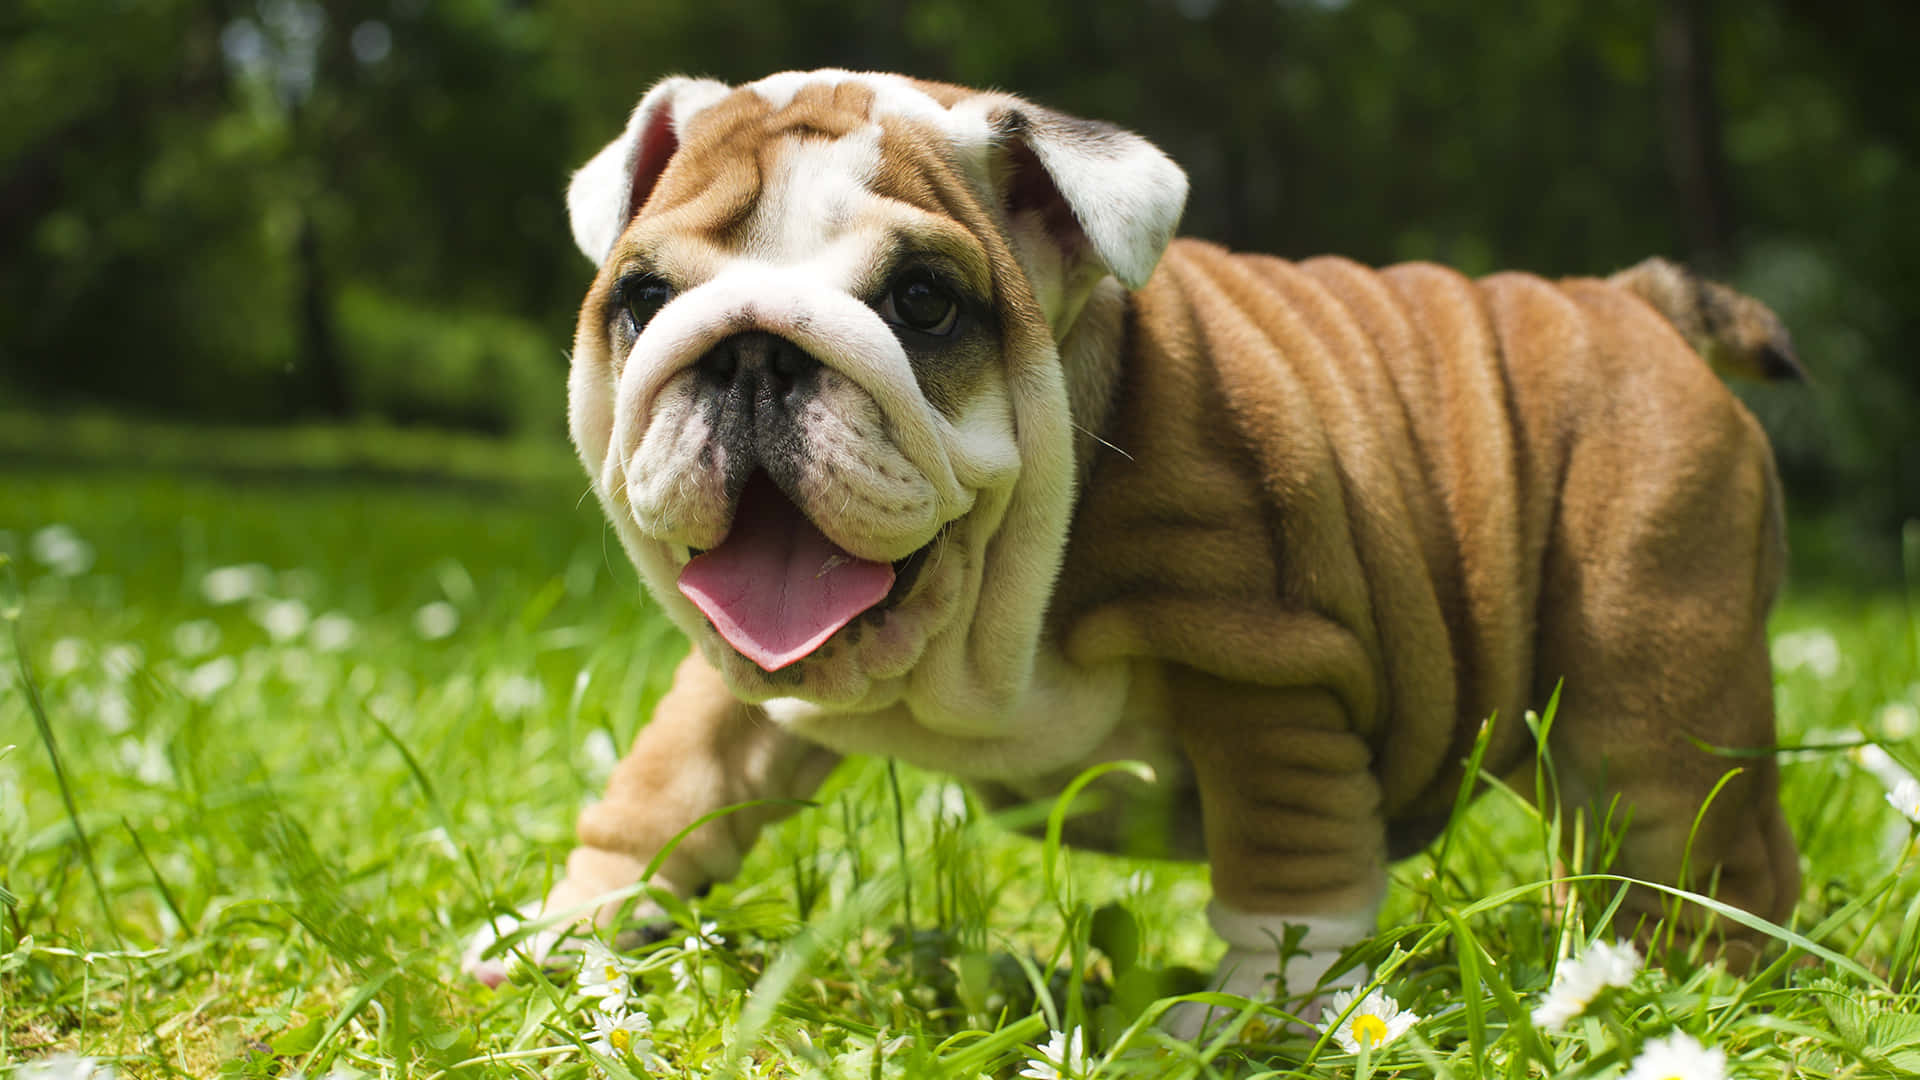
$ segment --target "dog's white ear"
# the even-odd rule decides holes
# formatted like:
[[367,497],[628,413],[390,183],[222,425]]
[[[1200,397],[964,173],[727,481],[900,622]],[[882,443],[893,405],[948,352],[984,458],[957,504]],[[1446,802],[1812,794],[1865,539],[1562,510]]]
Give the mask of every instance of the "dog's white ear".
[[1023,103],[998,109],[990,118],[996,141],[1004,151],[1001,163],[1004,175],[996,178],[1010,220],[1035,214],[1052,241],[1062,247],[1071,265],[1088,256],[1131,289],[1144,285],[1174,234],[1185,205],[1188,183],[1184,171],[1148,140],[1113,125],[1075,117]]
[[680,142],[680,134],[695,115],[729,94],[733,88],[714,80],[672,76],[655,84],[640,100],[623,133],[574,173],[566,198],[575,244],[597,265],[603,263],[626,226],[640,210]]

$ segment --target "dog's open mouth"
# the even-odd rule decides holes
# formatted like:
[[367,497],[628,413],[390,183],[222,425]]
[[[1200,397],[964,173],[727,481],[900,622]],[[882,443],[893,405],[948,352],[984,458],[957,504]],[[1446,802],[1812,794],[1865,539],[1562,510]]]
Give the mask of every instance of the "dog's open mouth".
[[810,655],[847,624],[868,611],[884,611],[906,595],[938,538],[902,559],[889,564],[858,558],[831,542],[764,473],[755,473],[744,486],[729,533],[717,547],[695,553],[679,575],[678,586],[731,646],[766,671],[777,671]]

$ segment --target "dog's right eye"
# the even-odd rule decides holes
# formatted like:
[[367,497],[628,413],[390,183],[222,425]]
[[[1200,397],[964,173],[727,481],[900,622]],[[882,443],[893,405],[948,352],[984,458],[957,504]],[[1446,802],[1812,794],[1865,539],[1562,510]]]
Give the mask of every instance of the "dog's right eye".
[[638,275],[621,281],[618,290],[620,307],[629,321],[629,329],[636,334],[646,326],[652,319],[674,296],[674,289],[664,281],[651,275]]
[[945,337],[952,334],[958,322],[961,306],[953,293],[933,273],[923,270],[913,270],[898,278],[891,284],[878,305],[879,314],[889,322],[934,337]]

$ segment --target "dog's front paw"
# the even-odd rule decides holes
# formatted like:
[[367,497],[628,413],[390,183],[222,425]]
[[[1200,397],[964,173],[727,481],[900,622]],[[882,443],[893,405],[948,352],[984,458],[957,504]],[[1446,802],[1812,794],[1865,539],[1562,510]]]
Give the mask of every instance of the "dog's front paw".
[[[594,923],[583,917],[536,930],[505,948],[497,948],[500,941],[517,933],[525,924],[543,919],[547,913],[564,912],[549,901],[522,905],[513,915],[496,915],[469,937],[461,955],[461,972],[493,988],[507,980],[515,965],[523,964],[536,970],[557,971],[572,966],[574,955],[583,951],[591,937]],[[649,899],[627,907],[623,932],[613,940],[617,951],[638,947],[666,936],[662,926],[671,926],[666,910]]]
[[[1312,916],[1241,912],[1216,899],[1208,908],[1209,922],[1229,946],[1220,962],[1212,987],[1222,992],[1261,1002],[1279,1001],[1306,1029],[1322,1011],[1330,992],[1366,983],[1370,974],[1364,964],[1328,977],[1344,950],[1372,933],[1378,901],[1351,912]],[[1160,1019],[1162,1029],[1179,1038],[1191,1040],[1216,1032],[1238,1012],[1226,1006],[1184,1002],[1168,1010]],[[1282,961],[1281,944],[1291,943],[1291,950]]]
[[[629,920],[643,923],[666,919],[665,909],[644,894],[629,903],[627,899],[645,867],[630,857],[578,848],[569,859],[568,874],[552,888],[544,900],[521,906],[514,915],[495,915],[470,936],[462,955],[461,971],[494,988],[506,980],[515,965],[524,962],[536,969],[567,966],[555,958],[579,951],[585,937],[624,913]],[[535,921],[549,922],[502,950],[498,943]],[[685,892],[658,876],[653,883],[679,896]]]
[[523,961],[537,968],[544,967],[566,938],[559,930],[550,928],[537,931],[506,950],[496,950],[497,944],[528,922],[539,918],[544,908],[544,903],[535,902],[522,905],[514,915],[497,915],[470,936],[461,956],[461,971],[491,988],[498,986],[508,978],[513,965]]
[[[1285,965],[1285,987],[1302,994],[1319,986],[1318,994],[1303,1001],[1296,996],[1281,997],[1277,948],[1252,948],[1234,945],[1223,956],[1211,987],[1221,992],[1255,1001],[1279,1004],[1302,1022],[1302,1028],[1319,1015],[1330,991],[1366,982],[1369,974],[1364,966],[1349,969],[1320,987],[1321,982],[1342,953],[1338,949],[1294,953]],[[1160,1019],[1160,1028],[1176,1038],[1191,1041],[1217,1033],[1241,1011],[1227,1006],[1184,1001],[1170,1008]]]

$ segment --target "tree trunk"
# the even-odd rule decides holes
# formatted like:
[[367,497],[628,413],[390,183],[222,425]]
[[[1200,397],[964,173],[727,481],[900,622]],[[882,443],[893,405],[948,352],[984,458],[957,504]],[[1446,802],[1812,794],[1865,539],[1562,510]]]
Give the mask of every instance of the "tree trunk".
[[302,216],[298,244],[300,302],[299,321],[300,332],[299,351],[301,367],[294,382],[294,397],[291,410],[295,415],[317,415],[341,420],[350,415],[352,402],[350,385],[339,350],[330,293],[320,252],[317,231],[310,213]]
[[1656,52],[1663,131],[1668,170],[1674,184],[1690,260],[1704,267],[1724,269],[1730,263],[1734,226],[1732,200],[1721,134],[1720,111],[1715,85],[1712,55],[1710,0],[1661,0],[1656,27]]

